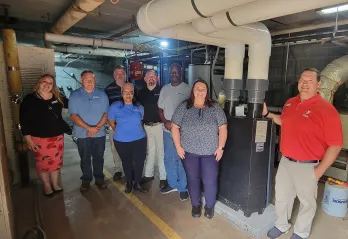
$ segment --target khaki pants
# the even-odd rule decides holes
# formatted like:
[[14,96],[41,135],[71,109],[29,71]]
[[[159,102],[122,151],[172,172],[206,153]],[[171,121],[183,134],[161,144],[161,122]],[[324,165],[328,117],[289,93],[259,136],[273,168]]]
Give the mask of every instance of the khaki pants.
[[115,172],[122,172],[123,175],[123,169],[121,159],[118,153],[115,148],[115,146],[113,140],[114,132],[112,128],[110,126],[109,129],[109,135],[110,145],[112,153],[115,166]]
[[293,207],[295,197],[298,196],[300,203],[300,207],[294,228],[294,232],[301,237],[306,238],[309,236],[311,230],[312,222],[316,212],[317,204],[316,200],[317,198],[318,180],[314,173],[314,167],[318,164],[314,163],[297,163],[289,160],[283,156],[279,165],[276,177],[275,194],[275,205],[278,218],[275,224],[276,227],[283,232],[289,230],[291,226],[289,223]]
[[156,161],[159,169],[160,179],[161,180],[165,180],[166,178],[166,172],[164,164],[164,154],[163,133],[162,124],[159,124],[154,126],[150,126],[144,125],[145,130],[147,135],[147,157],[145,162],[144,173],[145,177],[153,177],[154,175],[154,168]]

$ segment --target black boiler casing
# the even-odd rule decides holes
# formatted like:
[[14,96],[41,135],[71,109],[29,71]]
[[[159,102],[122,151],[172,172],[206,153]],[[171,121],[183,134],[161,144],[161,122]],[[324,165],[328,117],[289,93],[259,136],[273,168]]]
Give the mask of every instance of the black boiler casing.
[[272,194],[272,184],[274,167],[275,139],[276,134],[274,122],[268,119],[254,119],[242,117],[228,117],[228,135],[224,153],[220,162],[219,173],[219,179],[218,200],[236,211],[243,210],[245,217],[250,217],[252,213],[256,212],[262,214],[264,210],[270,202]]

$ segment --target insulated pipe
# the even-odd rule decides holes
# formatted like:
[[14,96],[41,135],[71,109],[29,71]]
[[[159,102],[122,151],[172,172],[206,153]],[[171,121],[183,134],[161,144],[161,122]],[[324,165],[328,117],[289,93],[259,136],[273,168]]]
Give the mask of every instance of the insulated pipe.
[[7,76],[9,87],[10,94],[12,99],[12,107],[14,123],[16,128],[19,129],[19,107],[21,102],[22,90],[22,85],[20,69],[19,62],[17,46],[16,41],[16,37],[15,32],[11,29],[3,29],[3,41],[5,57],[6,66],[7,72]]
[[224,0],[216,0],[212,1],[202,0],[157,0],[153,0],[148,3],[143,5],[139,10],[137,14],[137,23],[140,29],[146,34],[151,35],[161,30],[175,25],[181,23],[185,23],[190,22],[195,19],[203,17],[210,17],[211,15],[224,10],[241,5],[246,3],[256,1],[254,0],[236,0],[232,1]]
[[[268,89],[268,84],[269,60],[271,53],[271,49],[272,45],[271,38],[269,31],[265,25],[261,23],[255,23],[242,26],[232,26],[226,15],[220,14],[220,17],[214,18],[200,19],[193,22],[193,26],[199,33],[217,38],[228,39],[249,45],[248,51],[249,59],[248,72],[246,88],[248,92],[248,111],[249,117],[256,118],[261,117],[262,109],[262,103],[264,102],[265,94]],[[224,86],[224,89],[228,91],[229,89]]]
[[314,24],[304,26],[302,27],[288,29],[271,32],[271,34],[272,36],[281,35],[299,32],[309,31],[319,29],[327,28],[336,26],[346,25],[348,24],[348,20],[339,20],[341,21],[337,21],[337,24],[335,21],[318,24],[312,25]]
[[51,30],[54,33],[58,34],[62,34],[65,32],[82,19],[87,16],[88,13],[92,11],[104,2],[106,0],[75,0],[65,13],[59,18]]
[[51,33],[45,33],[44,37],[46,41],[53,42],[72,44],[85,45],[96,47],[100,47],[118,49],[127,49],[132,50],[135,48],[133,44],[129,43],[99,39],[82,37],[78,37],[65,35],[59,35]]
[[324,68],[321,72],[321,83],[319,87],[319,91],[322,97],[327,100],[331,103],[333,102],[334,95],[339,86],[344,83],[348,80],[348,55],[347,55],[333,61]]
[[[220,18],[218,22],[214,22],[212,18],[200,19],[192,23],[193,27],[201,34],[216,38],[234,41],[249,45],[249,56],[248,79],[255,79],[268,80],[269,63],[269,59],[271,54],[271,45],[272,47],[271,36],[269,31],[265,25],[261,23],[255,23],[242,26],[235,27],[229,23],[227,18],[225,14],[225,21]],[[224,24],[226,23],[230,25]]]
[[241,91],[243,88],[243,79],[242,81],[243,73],[243,65],[245,53],[245,45],[242,43],[231,43],[226,46],[225,51],[225,74],[223,84],[223,88],[225,93],[225,97],[224,111],[231,115],[234,115],[234,110],[235,106],[239,103],[239,99]]
[[199,33],[193,28],[191,23],[187,23],[185,24],[181,24],[165,29],[162,30],[156,33],[153,33],[152,36],[157,37],[168,38],[172,38],[174,39],[195,42],[207,45],[213,45],[217,46],[224,47],[230,43],[232,42],[230,40],[222,39],[206,36],[203,35]]
[[288,15],[311,10],[316,9],[332,6],[348,2],[345,0],[286,0],[259,0],[251,2],[229,9],[227,14],[229,19],[231,23],[237,26],[240,25],[245,25],[250,23],[262,21],[274,18]]
[[88,47],[81,47],[61,46],[54,46],[50,48],[53,48],[55,52],[68,53],[80,54],[87,55],[107,56],[110,57],[125,57],[125,52],[121,50],[109,49],[98,48],[96,49]]

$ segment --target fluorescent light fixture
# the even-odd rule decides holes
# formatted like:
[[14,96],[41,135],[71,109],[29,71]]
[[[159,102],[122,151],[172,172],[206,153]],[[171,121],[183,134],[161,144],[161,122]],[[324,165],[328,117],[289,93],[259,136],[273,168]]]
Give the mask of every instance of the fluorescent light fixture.
[[166,41],[161,41],[160,45],[163,47],[168,47],[168,42]]
[[334,7],[323,9],[318,12],[321,14],[330,14],[338,12],[348,11],[348,4],[344,4],[346,5],[342,5],[340,6]]

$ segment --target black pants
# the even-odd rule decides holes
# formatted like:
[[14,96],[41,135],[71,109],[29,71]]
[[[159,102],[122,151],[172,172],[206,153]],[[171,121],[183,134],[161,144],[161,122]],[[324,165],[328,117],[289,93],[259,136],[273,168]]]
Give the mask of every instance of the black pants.
[[[121,142],[114,140],[115,147],[121,159],[123,168],[125,175],[127,181],[133,181],[136,183],[140,183],[142,176],[146,156],[147,138],[145,137],[136,141],[128,142]],[[134,176],[132,175],[134,170]]]
[[[104,176],[103,172],[104,162],[105,140],[105,136],[101,137],[95,137],[79,138],[77,141],[78,151],[81,159],[80,166],[82,171],[82,175],[81,179],[83,183],[89,183],[93,180],[93,175],[96,180],[104,180]],[[91,160],[92,158],[93,172],[91,165]]]

